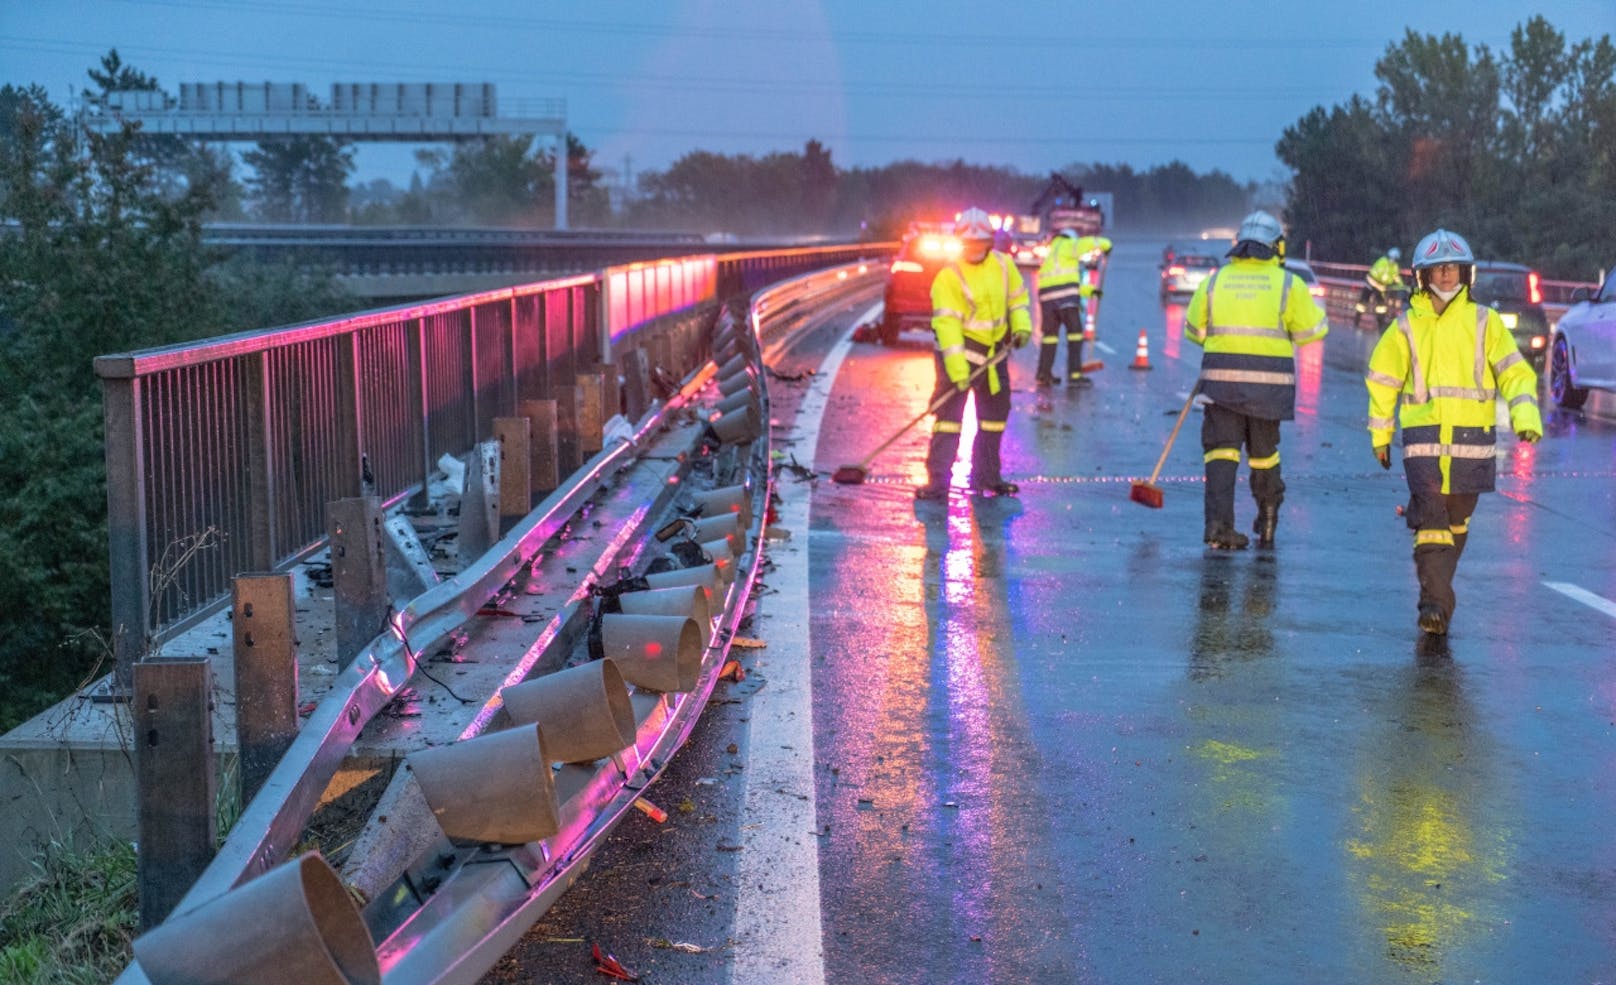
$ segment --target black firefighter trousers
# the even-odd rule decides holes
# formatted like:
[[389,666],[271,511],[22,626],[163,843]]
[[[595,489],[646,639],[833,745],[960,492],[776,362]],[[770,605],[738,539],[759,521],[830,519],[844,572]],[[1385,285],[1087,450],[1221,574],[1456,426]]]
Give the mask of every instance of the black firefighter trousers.
[[1202,432],[1206,486],[1205,491],[1205,523],[1208,536],[1216,530],[1234,530],[1235,488],[1242,446],[1251,469],[1250,484],[1252,494],[1259,508],[1270,505],[1276,510],[1283,501],[1285,489],[1279,463],[1280,421],[1250,416],[1213,403],[1205,407]]
[[[953,393],[938,409],[928,451],[927,462],[928,482],[946,488],[958,451],[967,396],[974,394],[978,428],[973,446],[971,483],[978,488],[986,488],[1002,482],[1000,448],[1011,405],[1009,360],[1002,361],[976,378],[968,390],[960,391],[946,374],[941,355],[935,354],[937,388],[933,397],[934,402],[946,392]],[[999,383],[998,393],[990,393],[990,382],[996,375]]]

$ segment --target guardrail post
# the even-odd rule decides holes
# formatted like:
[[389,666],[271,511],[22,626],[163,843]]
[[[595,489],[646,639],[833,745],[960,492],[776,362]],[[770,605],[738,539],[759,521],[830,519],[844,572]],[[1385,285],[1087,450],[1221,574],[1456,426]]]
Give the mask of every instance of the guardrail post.
[[559,487],[561,478],[559,466],[556,401],[552,399],[522,400],[519,409],[520,414],[530,421],[529,435],[531,459],[531,471],[533,492],[548,493]]
[[577,375],[577,383],[580,396],[578,419],[578,437],[580,458],[586,460],[602,449],[605,414],[605,374],[600,372],[586,372]]
[[530,439],[531,423],[527,417],[496,417],[493,422],[494,434],[499,450],[499,528],[502,535],[532,508],[532,485],[531,474],[532,456]]
[[650,405],[650,385],[648,360],[645,351],[637,345],[622,353],[620,362],[623,379],[623,405],[626,416],[632,421],[639,421]]
[[162,923],[205,869],[213,857],[216,831],[216,782],[212,731],[211,668],[207,658],[159,658],[142,661],[133,668],[135,743],[138,813],[137,895],[141,928],[148,929]]
[[145,436],[140,410],[143,382],[135,376],[102,378],[105,460],[108,503],[108,534],[112,643],[114,670],[109,697],[125,700],[132,692],[132,670],[146,648],[151,606],[145,496]]
[[567,476],[579,468],[584,459],[581,453],[582,445],[580,439],[580,412],[583,399],[581,388],[575,383],[557,385],[553,388],[557,406],[557,430],[558,460],[561,473]]
[[338,665],[345,668],[359,652],[383,630],[390,605],[388,593],[380,506],[377,497],[344,498],[327,504],[328,527],[334,594]]
[[284,573],[250,573],[237,576],[233,582],[232,617],[236,707],[236,726],[240,763],[241,801],[248,804],[297,736],[297,678],[295,612],[292,575]]

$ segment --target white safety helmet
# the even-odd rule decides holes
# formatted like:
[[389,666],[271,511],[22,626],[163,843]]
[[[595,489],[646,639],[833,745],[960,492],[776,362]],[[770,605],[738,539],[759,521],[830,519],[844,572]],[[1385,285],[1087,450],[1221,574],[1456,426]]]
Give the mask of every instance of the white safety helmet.
[[1247,241],[1258,243],[1277,251],[1284,236],[1283,228],[1277,218],[1265,211],[1259,210],[1251,213],[1242,220],[1235,238],[1236,244]]
[[990,217],[982,208],[970,207],[960,213],[955,223],[954,234],[962,240],[994,240],[995,232]]
[[1058,231],[1058,235],[1069,237],[1075,239],[1079,237],[1078,230],[1072,226],[1062,226]]
[[1452,263],[1460,265],[1460,281],[1467,286],[1473,285],[1475,276],[1475,256],[1468,242],[1457,234],[1440,228],[1421,239],[1416,246],[1411,264],[1421,289],[1429,287],[1430,269],[1442,264]]

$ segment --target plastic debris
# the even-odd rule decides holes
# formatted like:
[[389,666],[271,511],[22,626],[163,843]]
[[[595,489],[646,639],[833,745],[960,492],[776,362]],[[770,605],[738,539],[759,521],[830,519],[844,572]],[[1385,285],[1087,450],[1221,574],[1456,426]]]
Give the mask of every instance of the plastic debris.
[[666,812],[646,799],[642,797],[636,799],[633,803],[636,808],[640,810],[658,824],[664,823],[668,816]]
[[613,955],[602,951],[597,942],[592,945],[592,955],[596,965],[597,972],[621,981],[638,982],[640,977],[626,969]]
[[647,938],[645,942],[648,946],[694,954],[706,953],[712,949],[692,943],[679,941],[674,941],[664,938]]

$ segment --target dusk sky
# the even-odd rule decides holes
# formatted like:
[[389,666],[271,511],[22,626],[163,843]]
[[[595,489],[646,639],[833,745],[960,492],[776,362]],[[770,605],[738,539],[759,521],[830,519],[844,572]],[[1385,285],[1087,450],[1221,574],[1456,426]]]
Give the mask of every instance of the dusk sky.
[[[40,83],[62,104],[87,83],[86,72],[111,46],[174,94],[179,82],[301,82],[323,99],[334,82],[493,82],[503,115],[520,115],[537,100],[564,98],[569,127],[593,150],[601,170],[664,168],[691,149],[750,155],[799,150],[810,137],[823,142],[841,167],[879,165],[903,159],[1006,165],[1035,175],[1076,162],[1130,163],[1142,168],[1178,159],[1199,170],[1221,169],[1244,181],[1285,177],[1272,149],[1282,130],[1311,108],[1375,92],[1374,61],[1405,30],[1460,33],[1468,42],[1506,48],[1512,27],[1539,12],[1572,40],[1616,33],[1616,0],[1274,2],[1065,2],[875,3],[864,0],[745,2],[741,0],[597,0],[591,4],[478,0],[0,0],[0,83]],[[412,165],[408,150],[360,145],[360,176],[407,181]]]

